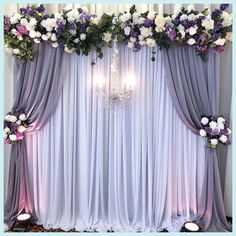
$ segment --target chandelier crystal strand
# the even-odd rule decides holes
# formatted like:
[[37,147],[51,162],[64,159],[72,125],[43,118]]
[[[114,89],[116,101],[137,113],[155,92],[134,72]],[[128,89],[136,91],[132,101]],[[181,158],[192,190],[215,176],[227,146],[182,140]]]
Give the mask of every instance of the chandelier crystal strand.
[[117,38],[115,37],[113,41],[113,45],[112,62],[110,66],[110,79],[108,84],[107,85],[102,81],[98,82],[96,88],[98,96],[103,100],[104,107],[110,109],[114,111],[118,110],[124,107],[129,99],[131,95],[132,91],[133,88],[125,80],[123,84],[119,74],[119,52],[117,44]]

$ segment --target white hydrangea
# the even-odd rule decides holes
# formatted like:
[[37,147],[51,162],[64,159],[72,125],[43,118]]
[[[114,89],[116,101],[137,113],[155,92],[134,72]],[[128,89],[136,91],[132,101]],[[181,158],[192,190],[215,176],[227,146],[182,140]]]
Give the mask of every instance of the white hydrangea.
[[23,121],[27,120],[27,119],[26,115],[22,113],[19,117],[20,120]]
[[180,17],[180,21],[183,21],[188,19],[188,16],[186,14],[182,14]]
[[155,23],[156,27],[162,30],[163,30],[166,23],[166,19],[165,18],[158,15],[157,15],[155,19]]
[[109,32],[105,32],[107,33],[103,33],[103,41],[107,42],[106,43],[110,42],[112,38],[112,34]]
[[31,26],[35,26],[37,24],[37,20],[35,18],[31,18],[29,22],[30,27]]
[[56,42],[54,42],[53,44],[52,42],[52,47],[55,48],[56,48],[60,45]]
[[134,37],[130,37],[130,41],[132,42],[136,42],[138,40]]
[[227,13],[229,12],[223,11],[222,12],[221,17],[223,18],[222,25],[224,27],[226,27],[232,25],[232,19],[233,21],[232,14]]
[[4,119],[7,121],[11,121],[10,120],[11,115],[7,114],[9,115],[6,115]]
[[50,38],[45,34],[42,34],[41,37],[44,41],[46,41]]
[[17,130],[21,133],[22,133],[27,129],[23,126],[19,126]]
[[148,19],[152,19],[153,21],[154,17],[155,19],[156,13],[155,11],[149,11],[148,15],[147,16]]
[[215,121],[211,121],[209,124],[210,128],[215,129],[217,127],[217,123]]
[[188,29],[188,33],[192,36],[192,35],[196,34],[197,31],[197,27],[195,26],[196,27],[191,27]]
[[134,43],[132,42],[128,42],[127,46],[130,48],[133,48],[134,47]]
[[213,29],[214,27],[214,20],[206,18],[206,19],[203,20],[201,26],[202,24],[203,28],[204,26],[207,31]]
[[151,27],[147,28],[143,26],[140,28],[140,32],[142,36],[147,37],[152,35],[153,33],[152,32],[152,28]]
[[31,38],[35,38],[37,35],[36,31],[32,30],[30,30],[29,33],[29,37]]
[[196,42],[197,41],[193,38],[189,38],[191,39],[188,39],[187,43],[190,45],[194,45]]
[[29,22],[28,21],[26,18],[22,18],[20,21],[20,24],[24,26],[27,26]]
[[16,13],[17,14],[15,14],[10,18],[10,22],[11,24],[15,24],[19,22],[21,18],[21,15]]
[[79,18],[79,13],[77,9],[73,9],[71,10],[68,12],[67,12],[66,16],[67,14],[68,20],[69,22],[69,18],[71,22],[71,20],[74,21]]
[[146,44],[151,47],[155,47],[156,45],[156,41],[155,40],[151,38],[147,38],[146,40]]

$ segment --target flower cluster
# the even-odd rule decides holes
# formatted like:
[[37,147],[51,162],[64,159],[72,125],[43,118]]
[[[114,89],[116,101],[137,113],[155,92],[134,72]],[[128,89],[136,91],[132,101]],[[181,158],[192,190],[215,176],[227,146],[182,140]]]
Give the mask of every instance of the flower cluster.
[[91,50],[96,50],[98,58],[102,58],[102,48],[105,46],[111,46],[111,42],[116,36],[119,43],[123,43],[137,52],[142,46],[146,45],[155,49],[157,45],[159,49],[168,48],[172,43],[181,46],[192,46],[203,59],[207,59],[207,55],[209,48],[213,48],[215,53],[219,53],[223,51],[227,41],[232,41],[232,15],[225,11],[229,4],[221,4],[220,9],[216,9],[211,12],[207,9],[201,12],[196,11],[190,7],[176,11],[174,14],[161,16],[154,11],[150,11],[143,13],[138,13],[134,6],[127,12],[120,13],[116,16],[113,14],[109,15],[104,13],[100,18],[95,15],[89,13],[86,7],[71,9],[65,9],[57,13],[49,15],[45,14],[43,5],[20,8],[20,14],[14,14],[10,17],[4,15],[4,30],[5,46],[7,51],[15,55],[19,61],[33,60],[35,56],[35,52],[34,45],[42,42],[49,42],[53,48],[62,47],[68,53],[76,52],[78,54],[88,55]]
[[224,145],[230,145],[231,143],[231,141],[229,139],[229,135],[231,134],[231,130],[229,128],[229,122],[226,121],[224,117],[220,116],[215,118],[209,117],[205,117],[205,116],[201,118],[201,123],[203,126],[203,127],[199,132],[200,136],[205,137],[207,137],[208,145],[209,148],[214,148],[216,147],[218,143],[222,143]]
[[24,131],[25,133],[27,126],[28,128],[27,117],[22,110],[18,109],[14,112],[10,112],[5,116],[4,123],[4,139],[6,144],[10,144],[15,143],[19,140],[22,140],[24,137]]

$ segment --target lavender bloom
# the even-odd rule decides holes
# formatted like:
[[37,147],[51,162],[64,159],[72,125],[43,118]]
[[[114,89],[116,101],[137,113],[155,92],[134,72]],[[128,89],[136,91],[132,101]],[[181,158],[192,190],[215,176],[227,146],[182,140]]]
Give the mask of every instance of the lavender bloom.
[[56,22],[55,31],[58,32],[56,33],[60,35],[63,31],[65,29],[65,25],[63,24],[61,20],[58,19]]
[[220,6],[220,10],[222,10],[223,11],[229,7],[229,4],[221,4]]
[[215,9],[212,13],[212,15],[211,13],[212,18],[219,17],[221,14],[221,10],[217,9]]
[[205,41],[206,37],[204,34],[201,34],[199,37],[199,38],[203,43]]
[[9,32],[11,24],[10,21],[10,17],[8,16],[4,16],[4,30],[5,32]]
[[144,22],[144,26],[147,27],[152,27],[154,22],[153,21],[152,19],[145,19]]
[[20,12],[25,15],[28,16],[33,16],[35,13],[36,12],[29,7],[25,7],[27,8],[20,8]]
[[214,26],[214,30],[219,31],[222,27],[222,23],[220,22],[215,22]]
[[171,41],[174,41],[174,39],[176,35],[176,31],[175,30],[170,28],[167,32],[167,35]]

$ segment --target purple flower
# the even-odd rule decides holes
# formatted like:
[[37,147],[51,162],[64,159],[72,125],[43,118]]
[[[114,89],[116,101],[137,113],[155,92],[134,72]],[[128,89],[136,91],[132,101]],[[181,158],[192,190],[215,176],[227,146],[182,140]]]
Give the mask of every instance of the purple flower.
[[203,53],[207,52],[208,49],[207,46],[201,46],[197,45],[196,48],[196,50],[200,52],[205,52]]
[[136,41],[134,44],[133,51],[139,51],[141,49],[141,45]]
[[167,35],[171,41],[174,41],[174,39],[176,35],[176,31],[174,29],[170,28],[167,32]]
[[217,9],[215,9],[212,13],[212,15],[211,13],[212,18],[219,17],[221,14],[221,10]]
[[152,27],[154,22],[153,21],[152,19],[145,19],[144,22],[144,26],[147,27]]
[[45,11],[45,8],[41,3],[38,8],[37,6],[37,11],[42,13],[43,12]]
[[219,31],[222,27],[222,23],[220,22],[215,22],[214,25],[214,29],[215,31]]
[[25,8],[20,8],[20,12],[26,16],[33,16],[35,12],[35,11],[30,8],[31,7],[27,7]]
[[230,145],[231,145],[231,141],[229,140],[228,140],[223,144],[227,146]]
[[180,21],[180,20],[177,16],[175,19],[171,21],[174,25],[179,25]]
[[229,7],[229,4],[221,4],[220,6],[220,10],[222,10],[223,11]]
[[8,16],[4,16],[4,30],[5,32],[9,32],[11,24],[10,23],[10,17]]
[[200,42],[204,42],[206,38],[207,37],[203,34],[202,33],[199,37],[199,39],[202,41]]
[[[85,14],[81,14],[80,18],[83,22],[87,22],[90,18],[91,17]],[[82,10],[82,12],[83,12],[83,11]]]
[[135,37],[135,38],[139,36],[139,33],[137,31],[133,30],[131,30],[131,34],[130,32],[131,37]]
[[62,22],[62,21],[58,19],[56,22],[55,30],[59,36],[61,34],[65,28],[65,26]]
[[213,48],[213,51],[216,53],[220,53],[224,51],[225,46],[224,45],[220,46],[222,45],[218,46],[217,46]]
[[24,25],[18,24],[17,23],[16,28],[21,35],[27,35],[28,33],[28,31]]
[[74,30],[75,29],[75,25],[74,24],[69,22],[67,26],[68,30]]
[[216,39],[220,38],[221,34],[219,33],[213,33],[212,35],[212,39],[214,40],[218,40]]

